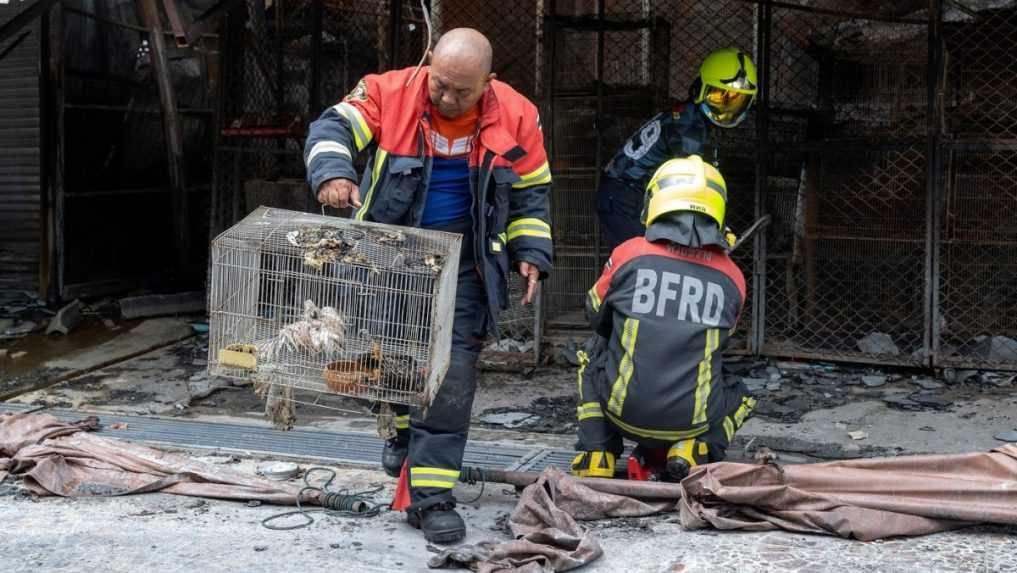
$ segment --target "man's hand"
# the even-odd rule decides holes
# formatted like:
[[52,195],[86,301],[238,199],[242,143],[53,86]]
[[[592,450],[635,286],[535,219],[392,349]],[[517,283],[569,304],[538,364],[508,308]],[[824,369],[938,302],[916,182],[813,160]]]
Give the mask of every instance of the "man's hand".
[[523,261],[518,263],[518,271],[521,276],[527,280],[527,291],[521,301],[523,305],[530,304],[533,300],[538,284],[540,273],[539,269],[534,264]]
[[351,205],[358,208],[362,206],[360,200],[359,189],[355,182],[348,179],[337,178],[326,181],[319,186],[317,198],[320,203],[327,204],[335,208],[345,208]]

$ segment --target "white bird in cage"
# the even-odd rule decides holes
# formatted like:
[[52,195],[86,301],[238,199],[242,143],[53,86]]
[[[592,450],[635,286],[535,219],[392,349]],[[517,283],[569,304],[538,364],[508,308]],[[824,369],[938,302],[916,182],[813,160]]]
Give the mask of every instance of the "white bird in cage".
[[268,344],[266,352],[269,361],[277,360],[282,351],[297,352],[304,351],[312,353],[337,354],[343,350],[346,340],[346,323],[341,313],[333,307],[324,306],[319,308],[310,300],[305,300],[302,320],[284,326],[280,331],[278,337]]

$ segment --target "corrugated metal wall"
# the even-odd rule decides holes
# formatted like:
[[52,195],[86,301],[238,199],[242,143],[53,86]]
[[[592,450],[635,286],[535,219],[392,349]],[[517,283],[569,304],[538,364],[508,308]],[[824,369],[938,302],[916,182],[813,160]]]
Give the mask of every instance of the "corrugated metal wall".
[[[0,60],[0,289],[15,288],[36,291],[39,287],[39,265],[42,223],[40,211],[41,191],[40,117],[39,94],[39,25],[37,21],[23,30],[30,31],[12,51]],[[25,2],[0,3],[0,25],[8,22],[29,3]],[[9,46],[22,35],[19,31],[0,48]]]

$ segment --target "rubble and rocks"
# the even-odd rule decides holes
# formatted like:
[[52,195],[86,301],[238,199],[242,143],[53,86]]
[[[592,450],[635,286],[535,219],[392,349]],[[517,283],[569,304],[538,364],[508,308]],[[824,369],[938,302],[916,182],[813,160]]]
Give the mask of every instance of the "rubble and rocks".
[[978,375],[978,370],[956,370],[952,368],[945,368],[942,373],[944,380],[948,383],[955,384],[953,383],[961,384],[973,377]]
[[0,339],[5,339],[20,338],[26,336],[36,330],[38,326],[36,322],[27,319],[26,321],[22,321],[4,330],[0,335]]
[[[724,372],[738,376],[728,376],[730,384],[740,380],[759,400],[754,414],[759,417],[783,423],[795,423],[806,413],[813,410],[840,406],[854,400],[881,400],[893,409],[908,411],[951,410],[956,404],[986,393],[998,392],[1017,383],[1017,375],[1007,372],[944,369],[943,378],[909,373],[898,373],[891,369],[880,371],[870,367],[789,361],[761,361],[757,359],[728,357],[724,362]],[[947,375],[953,381],[948,383]]]
[[300,472],[300,468],[296,463],[288,462],[272,462],[258,466],[257,473],[265,478],[277,481],[284,481],[296,477]]
[[769,382],[769,380],[765,378],[755,378],[743,377],[742,380],[743,383],[749,391],[754,393],[764,389]]
[[119,300],[122,318],[129,319],[197,313],[204,312],[206,304],[206,294],[202,292],[188,292],[169,295],[150,295],[124,298]]
[[980,336],[975,339],[975,343],[970,349],[969,354],[986,361],[996,363],[1017,361],[1017,340],[1004,336]]
[[534,349],[534,340],[522,341],[509,338],[506,338],[490,344],[484,348],[484,352],[501,352],[524,353],[531,353]]
[[884,386],[888,380],[888,376],[874,375],[870,375],[866,376],[862,376],[861,380],[864,385],[868,387],[873,388]]
[[1008,442],[1017,442],[1017,430],[1010,430],[995,434],[995,439]]
[[937,395],[924,392],[919,392],[911,397],[912,400],[922,406],[938,410],[946,409],[953,405],[953,401],[949,400]]
[[873,332],[858,341],[858,347],[861,352],[874,355],[889,355],[896,356],[900,354],[899,349],[890,335],[880,332]]
[[999,387],[1008,387],[1012,385],[1015,379],[1017,379],[1017,375],[1006,373],[994,373],[986,372],[981,374],[981,378],[984,383],[993,385]]
[[943,388],[944,384],[929,379],[923,378],[916,378],[911,381],[920,387],[925,390],[935,390]]
[[508,428],[515,428],[534,421],[540,417],[528,412],[506,412],[502,413],[497,413],[487,414],[480,417],[479,421],[487,424],[498,425]]
[[46,330],[46,334],[49,335],[56,333],[66,335],[82,321],[82,310],[80,300],[76,299],[59,310],[56,315],[52,318]]
[[851,431],[853,432],[848,432],[848,436],[853,440],[857,441],[866,439],[868,437],[868,433],[863,431]]
[[[496,422],[486,422],[485,419],[503,420],[499,418],[489,418],[493,415],[510,414],[517,417],[512,428],[525,431],[555,433],[570,433],[575,431],[577,398],[573,393],[564,396],[546,397],[541,397],[532,401],[528,407],[501,407],[487,409],[480,413],[479,422],[508,427]],[[522,414],[527,414],[526,418],[518,417]]]
[[896,396],[884,397],[883,402],[891,408],[906,411],[919,411],[923,410],[923,406],[917,402],[898,395]]
[[579,349],[574,340],[569,340],[569,342],[559,351],[558,358],[564,363],[577,368],[580,364],[578,357],[578,353]]

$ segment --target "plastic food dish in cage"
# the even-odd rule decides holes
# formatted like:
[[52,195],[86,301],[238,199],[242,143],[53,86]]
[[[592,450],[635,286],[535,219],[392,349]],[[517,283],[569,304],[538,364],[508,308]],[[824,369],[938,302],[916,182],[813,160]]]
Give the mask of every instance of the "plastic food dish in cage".
[[323,372],[323,376],[329,389],[335,392],[343,394],[359,394],[371,375],[371,372],[364,371],[362,365],[358,360],[333,362],[328,365]]
[[226,348],[220,350],[218,354],[218,363],[228,366],[252,371],[257,369],[257,348],[252,344],[237,344],[229,344]]

